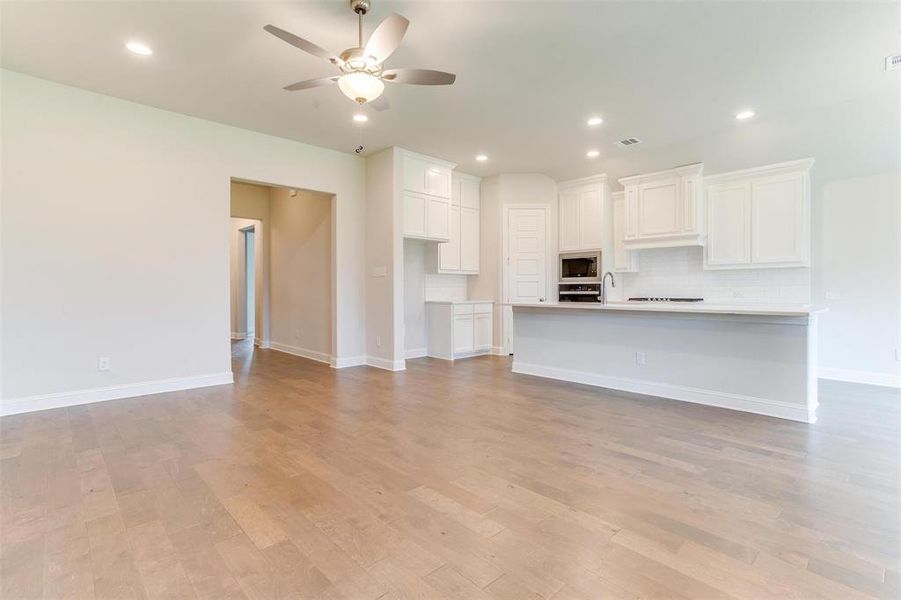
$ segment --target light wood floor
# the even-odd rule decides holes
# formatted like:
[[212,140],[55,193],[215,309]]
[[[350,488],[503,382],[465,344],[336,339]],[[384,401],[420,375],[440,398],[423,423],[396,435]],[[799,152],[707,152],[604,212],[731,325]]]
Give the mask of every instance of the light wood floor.
[[899,397],[890,390],[823,382],[820,422],[813,426],[511,374],[507,358],[483,357],[451,364],[434,359],[409,360],[407,373],[392,373],[364,367],[339,371],[273,351],[249,353],[246,345],[234,345],[237,384],[2,418],[2,532],[2,599],[31,598],[512,598],[898,598],[899,586]]

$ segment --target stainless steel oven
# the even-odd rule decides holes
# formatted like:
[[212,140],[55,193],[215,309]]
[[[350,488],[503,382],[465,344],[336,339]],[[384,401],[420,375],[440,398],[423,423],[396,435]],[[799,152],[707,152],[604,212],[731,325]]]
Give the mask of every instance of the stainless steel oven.
[[585,282],[600,282],[601,256],[600,250],[595,252],[577,253],[560,253],[560,260],[559,281],[562,283]]

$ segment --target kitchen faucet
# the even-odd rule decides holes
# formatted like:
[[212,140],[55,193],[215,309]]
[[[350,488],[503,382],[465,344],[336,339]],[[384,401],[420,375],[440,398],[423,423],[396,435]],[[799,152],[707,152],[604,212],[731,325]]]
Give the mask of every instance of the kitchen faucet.
[[612,287],[615,288],[615,280],[614,276],[612,272],[608,271],[603,275],[600,292],[600,301],[603,305],[607,303],[607,290],[606,285],[607,277],[610,276],[610,282]]

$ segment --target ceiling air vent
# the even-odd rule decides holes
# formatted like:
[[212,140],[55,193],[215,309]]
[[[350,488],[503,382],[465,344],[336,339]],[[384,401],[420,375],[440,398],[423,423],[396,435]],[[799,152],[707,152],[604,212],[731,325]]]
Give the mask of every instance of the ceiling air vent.
[[897,69],[901,69],[901,54],[897,54],[885,57],[885,70],[888,71]]
[[631,138],[627,138],[614,143],[616,145],[622,147],[627,147],[639,144],[642,141],[638,139],[633,137]]

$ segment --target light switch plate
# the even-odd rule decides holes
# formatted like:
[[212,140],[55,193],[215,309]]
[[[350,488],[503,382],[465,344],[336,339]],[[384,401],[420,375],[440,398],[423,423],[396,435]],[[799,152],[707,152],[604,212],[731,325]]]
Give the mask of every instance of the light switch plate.
[[372,269],[372,276],[377,278],[382,277],[386,277],[387,273],[387,266],[379,266]]

